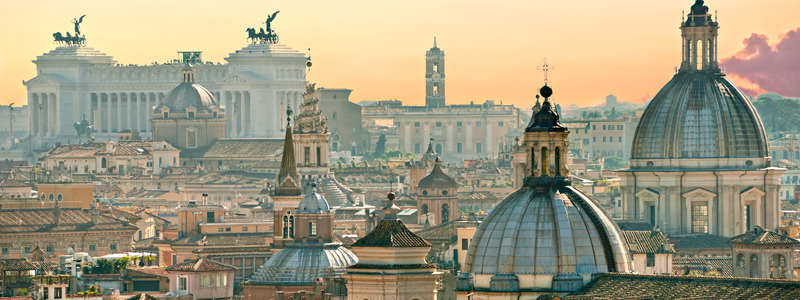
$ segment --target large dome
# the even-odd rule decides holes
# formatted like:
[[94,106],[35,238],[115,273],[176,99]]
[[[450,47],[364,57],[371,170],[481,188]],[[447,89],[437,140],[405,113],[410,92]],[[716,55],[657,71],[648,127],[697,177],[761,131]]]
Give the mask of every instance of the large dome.
[[476,232],[466,258],[464,276],[471,276],[475,289],[486,289],[493,291],[539,290],[546,291],[573,291],[590,281],[592,274],[607,272],[628,272],[631,266],[628,250],[617,227],[595,202],[571,186],[544,183],[524,186],[510,195],[495,207]]
[[168,107],[171,113],[184,113],[188,107],[193,107],[200,111],[205,110],[212,106],[217,106],[218,102],[212,93],[204,87],[198,84],[190,82],[183,82],[172,90],[164,100],[163,105]]
[[331,278],[343,275],[347,267],[356,264],[359,260],[354,253],[337,243],[331,243],[323,247],[317,246],[296,246],[284,248],[272,257],[252,275],[251,282],[256,284],[279,285],[297,285],[310,286],[315,278]]
[[[745,164],[736,159],[755,158],[764,158],[768,156],[768,145],[763,125],[751,102],[721,73],[696,71],[694,72],[680,72],[660,90],[647,107],[638,125],[633,141],[631,156],[634,168],[638,165],[637,159],[650,161],[649,166],[678,166],[674,163],[659,162],[651,163],[655,159],[693,159],[726,158],[732,164],[745,168]],[[765,160],[761,160],[757,167],[765,167]],[[729,163],[712,166],[721,167]],[[746,166],[753,166],[752,161]]]

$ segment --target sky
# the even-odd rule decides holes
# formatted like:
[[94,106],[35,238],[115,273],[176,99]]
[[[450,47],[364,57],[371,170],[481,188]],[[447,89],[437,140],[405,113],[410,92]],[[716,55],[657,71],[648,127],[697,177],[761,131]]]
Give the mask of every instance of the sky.
[[[42,0],[24,1],[0,0],[0,104],[26,103],[26,91],[21,81],[36,77],[35,65],[30,61],[54,48],[52,33],[73,31],[72,19],[87,14],[80,29],[86,36],[88,46],[112,56],[122,64],[149,64],[178,58],[177,50],[201,50],[205,61],[222,62],[231,53],[247,45],[245,28],[262,26],[267,14],[280,10],[273,24],[282,44],[311,54],[313,65],[306,79],[320,87],[353,89],[350,101],[396,99],[412,105],[424,104],[424,56],[436,36],[439,46],[446,54],[446,98],[450,105],[488,100],[529,107],[544,79],[537,67],[546,57],[554,68],[548,75],[556,103],[583,106],[599,105],[609,93],[618,96],[619,101],[642,102],[653,96],[670,79],[680,62],[680,24],[682,11],[688,11],[694,0],[605,0],[543,1],[539,0],[449,1],[410,1],[326,0],[289,1],[199,0],[192,1],[162,0],[118,1],[98,0],[46,1]],[[723,64],[734,83],[748,93],[776,92],[789,96],[800,96],[800,20],[796,17],[800,4],[798,0],[707,0],[711,12],[718,10],[720,23],[719,52]]]

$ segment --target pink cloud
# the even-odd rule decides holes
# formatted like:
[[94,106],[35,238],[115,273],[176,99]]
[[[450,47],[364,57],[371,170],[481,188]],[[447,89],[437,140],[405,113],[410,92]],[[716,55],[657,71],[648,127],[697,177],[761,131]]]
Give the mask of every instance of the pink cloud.
[[800,96],[800,27],[785,34],[774,46],[770,46],[768,38],[764,35],[754,33],[743,41],[745,48],[732,56],[722,60],[721,64],[726,68],[726,72],[744,79],[751,84],[739,88],[744,92],[753,95],[766,92],[777,93],[786,96],[796,97]]

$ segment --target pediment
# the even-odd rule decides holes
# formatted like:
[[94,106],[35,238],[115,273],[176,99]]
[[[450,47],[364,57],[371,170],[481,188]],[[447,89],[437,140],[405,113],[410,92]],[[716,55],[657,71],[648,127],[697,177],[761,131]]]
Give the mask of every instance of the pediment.
[[697,188],[695,189],[690,191],[683,194],[682,195],[684,198],[689,199],[707,199],[712,198],[716,196],[716,194],[712,192],[702,188]]
[[754,187],[749,187],[741,192],[740,196],[743,198],[747,197],[751,197],[760,198],[766,195],[766,193],[758,188]]
[[59,84],[60,82],[49,77],[44,75],[38,75],[32,79],[25,82],[23,84],[27,86],[30,85],[52,85]]
[[636,197],[642,199],[658,199],[659,195],[657,191],[647,188],[640,191],[635,194]]

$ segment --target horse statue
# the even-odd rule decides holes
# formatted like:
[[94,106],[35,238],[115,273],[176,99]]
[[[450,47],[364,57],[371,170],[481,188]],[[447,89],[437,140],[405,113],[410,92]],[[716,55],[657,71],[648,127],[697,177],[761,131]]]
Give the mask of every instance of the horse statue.
[[75,34],[74,36],[68,31],[64,36],[59,31],[53,34],[54,39],[54,43],[58,43],[59,45],[74,46],[85,46],[85,36],[80,34],[80,23],[82,23],[85,16],[84,15],[79,18],[75,18],[73,22],[75,30]]
[[92,135],[96,132],[92,124],[90,124],[86,118],[85,114],[84,113],[82,120],[78,122],[75,122],[73,125],[77,133],[77,136],[79,140],[79,144],[81,141],[81,137],[82,135],[87,137],[87,141],[88,141],[92,139]]

